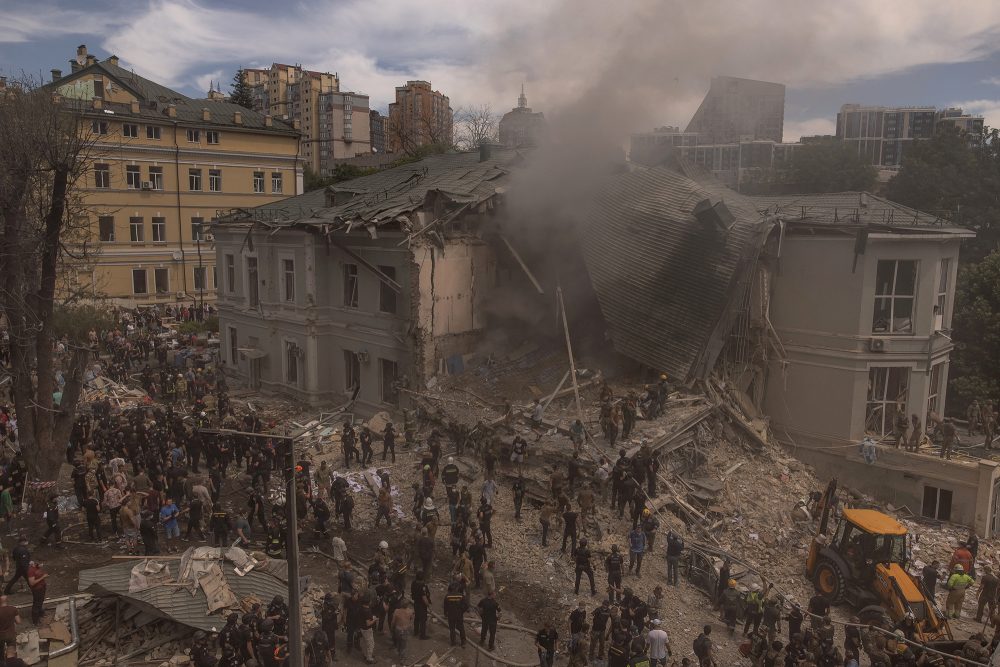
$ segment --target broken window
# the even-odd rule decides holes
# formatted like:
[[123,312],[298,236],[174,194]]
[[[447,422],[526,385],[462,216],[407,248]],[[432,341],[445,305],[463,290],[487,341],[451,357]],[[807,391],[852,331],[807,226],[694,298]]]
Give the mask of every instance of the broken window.
[[[396,292],[387,284],[383,281],[380,281],[379,308],[380,312],[395,314],[397,309]],[[395,267],[389,266],[378,266],[379,271],[383,273],[385,276],[394,281],[396,280],[396,271]]]
[[398,373],[398,364],[394,361],[383,359],[379,359],[380,375],[380,397],[382,402],[394,405],[398,404],[398,389],[397,385]]
[[937,298],[935,306],[935,331],[941,331],[948,329],[947,314],[947,306],[949,289],[950,271],[950,258],[941,258],[939,268],[940,273]]
[[296,343],[289,341],[285,341],[285,356],[286,362],[285,367],[286,383],[293,385],[298,385],[298,376],[299,348]]
[[295,300],[295,267],[293,259],[282,259],[283,285],[283,297],[285,302],[293,303]]
[[910,368],[900,367],[876,367],[869,370],[868,393],[866,411],[866,431],[879,436],[884,436],[892,434],[897,405],[906,405]]
[[247,278],[248,298],[249,306],[255,308],[259,306],[259,294],[258,271],[257,257],[247,257]]
[[345,379],[345,391],[353,392],[360,384],[360,357],[356,352],[345,350],[343,352],[344,359]]
[[916,282],[917,262],[910,260],[880,260],[877,265],[873,319],[872,329],[873,333],[913,333],[912,320]]
[[945,521],[951,520],[952,495],[952,491],[932,486],[926,485],[924,491],[922,509],[922,515],[929,518]]
[[229,327],[229,339],[230,363],[235,366],[238,364],[238,333],[236,327]]
[[226,288],[229,293],[235,293],[236,289],[236,283],[235,260],[234,255],[230,254],[225,255],[226,269]]
[[359,285],[358,276],[358,265],[354,264],[344,264],[344,306],[356,309],[359,305],[358,292]]
[[[941,386],[944,364],[943,362],[932,366],[929,381],[928,392],[927,413],[929,417],[932,413],[939,416],[941,415],[940,411],[939,398],[941,391]],[[925,424],[930,420],[925,419]]]

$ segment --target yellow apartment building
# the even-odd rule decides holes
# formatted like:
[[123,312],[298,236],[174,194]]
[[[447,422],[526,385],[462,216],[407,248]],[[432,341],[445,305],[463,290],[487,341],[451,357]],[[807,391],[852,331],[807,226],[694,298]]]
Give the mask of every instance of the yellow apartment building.
[[96,251],[86,264],[76,266],[70,280],[79,286],[126,306],[214,301],[219,279],[215,264],[214,239],[206,225],[220,212],[270,203],[302,192],[302,169],[298,154],[300,133],[294,125],[226,101],[193,99],[120,67],[116,56],[99,61],[81,46],[67,76],[54,69],[49,87],[62,97],[66,106],[84,114],[84,125],[96,142],[82,191],[83,203],[93,226],[89,246]]

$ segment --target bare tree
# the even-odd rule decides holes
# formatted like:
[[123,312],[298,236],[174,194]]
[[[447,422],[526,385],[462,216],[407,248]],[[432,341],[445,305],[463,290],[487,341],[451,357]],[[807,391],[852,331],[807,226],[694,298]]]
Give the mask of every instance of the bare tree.
[[455,133],[455,143],[460,150],[475,150],[482,144],[499,143],[499,115],[494,112],[489,104],[484,104],[477,106],[461,107],[454,113]]
[[[95,320],[96,308],[78,309],[71,305],[78,295],[56,288],[63,266],[83,259],[89,249],[86,240],[89,224],[77,186],[88,171],[95,145],[81,103],[58,98],[53,92],[26,79],[0,90],[0,309],[9,330],[13,396],[18,419],[18,438],[31,474],[44,479],[54,479],[74,420],[76,407],[83,385],[83,373],[88,361],[87,329]],[[55,373],[61,367],[66,381],[59,406],[54,403]],[[65,339],[57,354],[58,338]]]
[[415,117],[404,117],[400,111],[392,109],[386,124],[386,131],[388,144],[410,157],[420,158],[430,154],[442,153],[454,148],[453,133],[454,116],[449,113],[435,115],[427,108]]

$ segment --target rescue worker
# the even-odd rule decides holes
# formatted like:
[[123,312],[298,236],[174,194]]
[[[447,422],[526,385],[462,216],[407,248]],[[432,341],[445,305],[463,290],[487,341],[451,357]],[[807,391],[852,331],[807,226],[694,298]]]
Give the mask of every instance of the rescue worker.
[[1000,587],[1000,580],[994,573],[991,565],[987,564],[982,567],[983,572],[979,578],[978,605],[975,620],[981,622],[984,608],[986,608],[987,614],[986,619],[992,618],[997,608],[997,594]]
[[731,636],[735,633],[740,601],[740,595],[736,588],[737,583],[735,579],[730,579],[727,583],[727,589],[723,592],[721,600],[722,616],[726,624]]
[[945,418],[940,427],[942,438],[942,448],[940,456],[942,458],[951,459],[951,451],[959,442],[957,430],[951,418]]
[[578,547],[575,552],[575,559],[576,563],[575,572],[576,576],[575,583],[575,594],[579,594],[579,588],[582,574],[586,573],[589,580],[591,591],[591,596],[596,595],[596,591],[593,568],[591,562],[591,553],[589,548],[587,539],[583,538],[580,542]]
[[965,572],[965,568],[960,564],[955,564],[947,583],[946,587],[949,592],[946,600],[946,616],[950,618],[959,619],[964,601],[966,590],[973,584],[973,579]]
[[757,633],[763,618],[764,602],[760,585],[755,582],[751,586],[744,599],[746,617],[744,626],[743,635],[748,637],[752,626],[753,634]]
[[457,582],[453,582],[450,586],[443,603],[444,609],[444,613],[448,622],[450,641],[450,646],[455,646],[456,640],[456,632],[459,636],[461,641],[461,645],[464,649],[466,642],[466,638],[464,626],[464,613],[467,607],[466,599]]
[[608,595],[611,601],[617,603],[621,598],[623,570],[623,558],[619,551],[619,546],[616,544],[611,547],[612,551],[605,559],[605,566],[607,574],[608,588]]
[[647,548],[646,537],[644,533],[638,526],[633,528],[629,535],[629,572],[631,573],[634,567],[637,578],[641,576],[641,567],[644,554]]

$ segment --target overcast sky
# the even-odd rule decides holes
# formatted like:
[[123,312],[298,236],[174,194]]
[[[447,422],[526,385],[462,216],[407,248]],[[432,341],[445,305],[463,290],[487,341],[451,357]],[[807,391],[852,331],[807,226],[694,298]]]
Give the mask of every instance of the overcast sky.
[[4,0],[0,28],[0,70],[9,75],[65,69],[81,42],[100,58],[116,53],[127,68],[193,96],[204,96],[210,81],[221,81],[226,92],[236,67],[285,62],[340,74],[342,89],[369,94],[373,107],[383,109],[393,97],[395,86],[414,78],[426,79],[451,98],[453,106],[488,103],[501,112],[513,106],[524,81],[530,105],[553,119],[567,113],[582,121],[597,107],[595,129],[621,135],[655,125],[686,124],[714,75],[744,76],[786,83],[785,141],[795,141],[802,134],[832,133],[838,107],[845,102],[892,105],[958,105],[985,116],[989,125],[1000,124],[1000,2],[988,0],[842,0],[832,3],[773,0],[617,0],[418,0],[301,0],[287,3],[259,0],[88,0],[84,2]]

